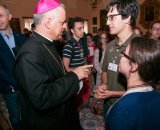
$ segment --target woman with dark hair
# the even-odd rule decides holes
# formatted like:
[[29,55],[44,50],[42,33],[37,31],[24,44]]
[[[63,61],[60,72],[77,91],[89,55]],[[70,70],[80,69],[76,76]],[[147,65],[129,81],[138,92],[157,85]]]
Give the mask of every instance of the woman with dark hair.
[[[94,57],[94,64],[93,64],[96,71],[97,72],[96,77],[96,85],[94,86],[94,90],[96,90],[98,86],[102,84],[101,73],[102,75],[102,69],[101,69],[104,57],[104,56],[106,49],[107,45],[109,42],[109,36],[104,30],[100,36],[100,41],[97,45],[97,49],[95,50]],[[96,114],[97,112],[95,106],[97,102],[97,99],[95,98],[93,98],[91,105],[91,111]]]
[[94,66],[97,72],[96,83],[97,86],[101,85],[102,83],[101,77],[102,69],[101,69],[104,56],[107,45],[109,42],[109,38],[108,34],[104,31],[100,36],[100,41],[98,45],[96,51],[95,49],[94,58]]
[[[160,80],[160,46],[155,40],[147,38],[139,37],[135,37],[137,38],[132,39],[131,43],[127,46],[126,50],[122,51],[119,66],[119,72],[123,74],[125,77],[127,81],[127,90],[125,94],[114,104],[112,106],[106,115],[106,122],[107,126],[106,127],[107,130],[159,130],[160,128],[160,123],[159,125],[160,117],[160,93],[156,90],[154,88],[159,80]],[[104,95],[101,93],[97,93],[97,97],[101,97]],[[107,89],[105,88],[100,88],[99,90],[100,92],[100,89]]]

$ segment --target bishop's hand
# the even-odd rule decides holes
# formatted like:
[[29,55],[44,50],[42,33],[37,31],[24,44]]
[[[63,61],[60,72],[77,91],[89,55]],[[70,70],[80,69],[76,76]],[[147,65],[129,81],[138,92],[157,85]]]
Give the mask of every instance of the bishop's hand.
[[83,65],[85,66],[81,66],[74,69],[73,72],[78,76],[79,80],[84,79],[82,78],[87,78],[91,72],[91,67],[92,69],[93,65]]

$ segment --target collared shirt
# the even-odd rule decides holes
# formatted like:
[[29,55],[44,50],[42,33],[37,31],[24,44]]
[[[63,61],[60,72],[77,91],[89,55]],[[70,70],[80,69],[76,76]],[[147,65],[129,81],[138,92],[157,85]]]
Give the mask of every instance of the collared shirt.
[[138,92],[146,92],[153,91],[153,88],[151,86],[147,86],[145,87],[139,87],[127,90],[125,94],[123,96],[127,94]]
[[[126,86],[126,80],[124,76],[118,72],[118,67],[120,58],[119,56],[121,52],[121,51],[125,50],[127,46],[127,45],[132,41],[130,40],[137,36],[133,33],[122,45],[117,45],[118,41],[119,40],[115,39],[109,43],[107,45],[102,66],[102,70],[103,72],[107,72],[107,76],[108,88],[110,91],[124,91]],[[114,104],[113,103],[119,98],[115,97],[113,98],[114,97],[110,98],[104,101],[110,106]]]
[[11,49],[15,47],[16,45],[15,44],[15,40],[13,34],[13,33],[12,31],[10,35],[6,35],[3,31],[0,31],[1,34],[5,41],[9,47]]
[[15,58],[15,55],[12,49],[12,48],[16,47],[15,42],[15,41],[12,30],[11,29],[11,34],[10,35],[6,35],[5,32],[1,31],[0,32],[2,36],[7,44]]

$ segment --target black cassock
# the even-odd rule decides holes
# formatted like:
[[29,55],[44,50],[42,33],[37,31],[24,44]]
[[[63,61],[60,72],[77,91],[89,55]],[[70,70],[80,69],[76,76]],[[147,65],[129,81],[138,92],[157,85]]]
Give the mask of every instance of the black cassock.
[[15,73],[16,79],[20,87],[20,106],[24,130],[80,130],[82,129],[79,122],[79,118],[76,106],[75,97],[79,90],[79,82],[78,78],[76,74],[72,72],[65,74],[62,63],[59,56],[53,43],[35,32],[33,34],[20,50],[17,57],[15,67]]

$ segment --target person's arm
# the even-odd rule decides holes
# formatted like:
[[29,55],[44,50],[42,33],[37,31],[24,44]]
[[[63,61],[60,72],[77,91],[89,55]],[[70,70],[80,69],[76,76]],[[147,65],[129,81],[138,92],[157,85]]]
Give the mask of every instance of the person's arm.
[[[107,51],[105,51],[104,58],[103,57],[102,69],[101,67],[102,71],[101,77],[102,81],[102,84],[107,84],[107,60],[105,59],[109,58],[107,56]],[[106,49],[107,49],[107,48],[106,47]]]
[[[36,108],[40,110],[44,110],[55,107],[56,106],[63,103],[64,102],[74,95],[79,91],[79,81],[78,76],[73,72],[68,72],[65,76],[59,77],[57,80],[57,76],[60,76],[59,72],[59,68],[53,64],[53,68],[50,66],[50,71],[53,71],[49,73],[46,67],[48,67],[42,64],[44,63],[41,58],[29,53],[30,54],[26,54],[16,62],[15,67],[15,73],[16,79],[18,83],[21,88],[25,93],[34,106]],[[49,74],[53,74],[52,76]]]
[[107,84],[107,72],[102,72],[101,78],[102,80],[102,84]]
[[112,91],[108,90],[107,76],[107,72],[102,72],[102,85],[98,87],[97,91],[95,93],[95,98],[100,99],[106,99],[112,97],[120,97],[126,92],[124,91]]
[[99,93],[98,94],[98,98],[100,99],[104,99],[112,97],[120,97],[126,92],[124,91],[113,91],[105,90],[105,92],[103,94]]
[[68,72],[75,70],[72,68],[70,68],[70,65],[71,59],[73,56],[73,50],[74,52],[73,47],[71,44],[68,43],[64,46],[63,51],[63,56],[62,60],[65,67]]
[[74,69],[69,67],[70,63],[70,59],[68,58],[64,58],[63,56],[63,63],[65,67],[68,72],[75,70]]
[[95,93],[94,97],[98,99],[105,99],[113,97],[120,97],[126,92],[124,91],[111,91],[107,89],[107,85],[103,84],[104,85],[99,86]]
[[94,66],[96,70],[98,73],[102,73],[101,64],[100,66],[99,57],[99,51],[100,50],[96,49],[94,55],[94,61],[93,59],[94,63]]
[[[88,69],[92,66],[82,66],[77,68],[72,72],[70,72],[63,76],[59,73],[59,69],[55,64],[55,67],[53,63],[53,67],[49,66],[49,70],[43,63],[44,63],[42,59],[41,58],[29,53],[28,53],[19,59],[17,59],[17,61],[15,65],[15,73],[16,79],[21,88],[25,94],[24,96],[27,96],[34,106],[36,108],[40,110],[45,110],[51,108],[52,108],[63,103],[69,99],[79,91],[79,81],[84,78],[88,77],[89,72],[90,74],[90,69]],[[47,71],[52,71],[52,73]]]

